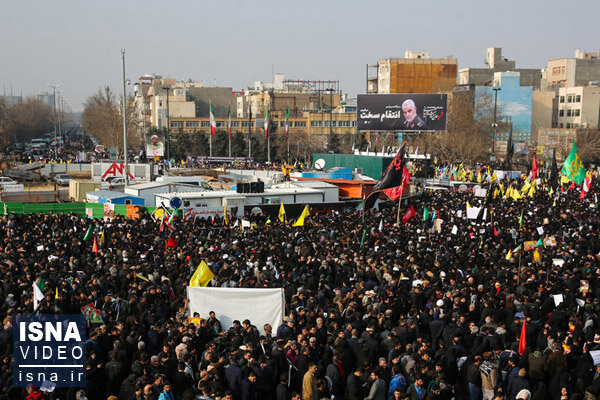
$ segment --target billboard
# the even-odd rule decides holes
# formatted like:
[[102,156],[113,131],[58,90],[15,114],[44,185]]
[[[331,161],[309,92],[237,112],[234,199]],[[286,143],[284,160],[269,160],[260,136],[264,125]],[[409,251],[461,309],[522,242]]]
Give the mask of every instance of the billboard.
[[157,132],[153,132],[155,133],[150,133],[146,134],[145,142],[146,144],[146,158],[160,157],[164,157],[164,134]]
[[367,95],[358,95],[357,106],[357,125],[359,130],[382,131],[445,131],[447,116],[447,94],[369,94]]

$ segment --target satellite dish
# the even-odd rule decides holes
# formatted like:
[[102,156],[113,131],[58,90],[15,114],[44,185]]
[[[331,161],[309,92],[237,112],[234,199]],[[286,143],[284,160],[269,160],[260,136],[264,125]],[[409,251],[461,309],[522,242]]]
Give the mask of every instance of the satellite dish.
[[315,169],[320,170],[322,170],[325,166],[325,160],[321,158],[321,159],[316,160],[314,166],[315,164]]

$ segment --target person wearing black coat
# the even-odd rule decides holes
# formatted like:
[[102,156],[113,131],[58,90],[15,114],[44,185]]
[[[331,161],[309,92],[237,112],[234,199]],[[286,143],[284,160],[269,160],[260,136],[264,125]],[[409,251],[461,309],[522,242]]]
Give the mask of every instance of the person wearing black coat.
[[366,394],[363,384],[364,369],[361,367],[356,370],[348,377],[346,387],[346,400],[363,400]]

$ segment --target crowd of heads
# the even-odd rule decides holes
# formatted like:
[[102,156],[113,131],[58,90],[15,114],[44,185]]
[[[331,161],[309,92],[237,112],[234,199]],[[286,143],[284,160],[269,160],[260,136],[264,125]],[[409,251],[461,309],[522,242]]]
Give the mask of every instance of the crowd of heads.
[[[390,205],[379,210],[313,212],[302,228],[280,223],[275,216],[247,216],[257,227],[243,230],[219,219],[186,221],[177,220],[163,233],[148,214],[134,221],[121,216],[107,221],[52,214],[5,215],[0,218],[0,284],[2,328],[0,335],[0,390],[7,399],[23,398],[24,392],[12,385],[12,316],[33,311],[32,283],[41,277],[47,284],[37,312],[76,314],[89,302],[102,312],[103,323],[90,323],[86,348],[86,389],[57,389],[45,397],[100,400],[115,396],[120,400],[244,399],[361,399],[539,398],[584,399],[600,395],[600,377],[589,352],[600,349],[600,296],[597,285],[600,223],[594,185],[586,200],[580,200],[577,189],[552,194],[542,187],[531,199],[490,199],[485,219],[466,219],[466,202],[475,205],[484,201],[472,192],[430,192],[404,200],[402,212],[412,205],[419,215],[404,223],[397,223],[397,205]],[[190,316],[186,291],[189,279],[203,259],[215,274],[211,286],[230,288],[284,288],[285,317],[279,326],[258,326],[243,317],[224,330],[217,314],[208,310]],[[101,242],[97,254],[83,238],[90,225]],[[527,250],[520,244],[541,239],[548,245]],[[518,351],[523,324],[526,330],[526,351]],[[420,217],[426,207],[440,222]],[[165,248],[169,235],[177,242],[176,248]]]

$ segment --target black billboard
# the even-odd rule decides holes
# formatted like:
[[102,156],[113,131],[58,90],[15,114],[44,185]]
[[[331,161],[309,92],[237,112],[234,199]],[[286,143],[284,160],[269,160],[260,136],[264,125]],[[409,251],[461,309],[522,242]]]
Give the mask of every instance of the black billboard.
[[357,126],[359,130],[378,131],[445,131],[447,116],[447,94],[368,94],[366,95],[358,95],[357,104]]

